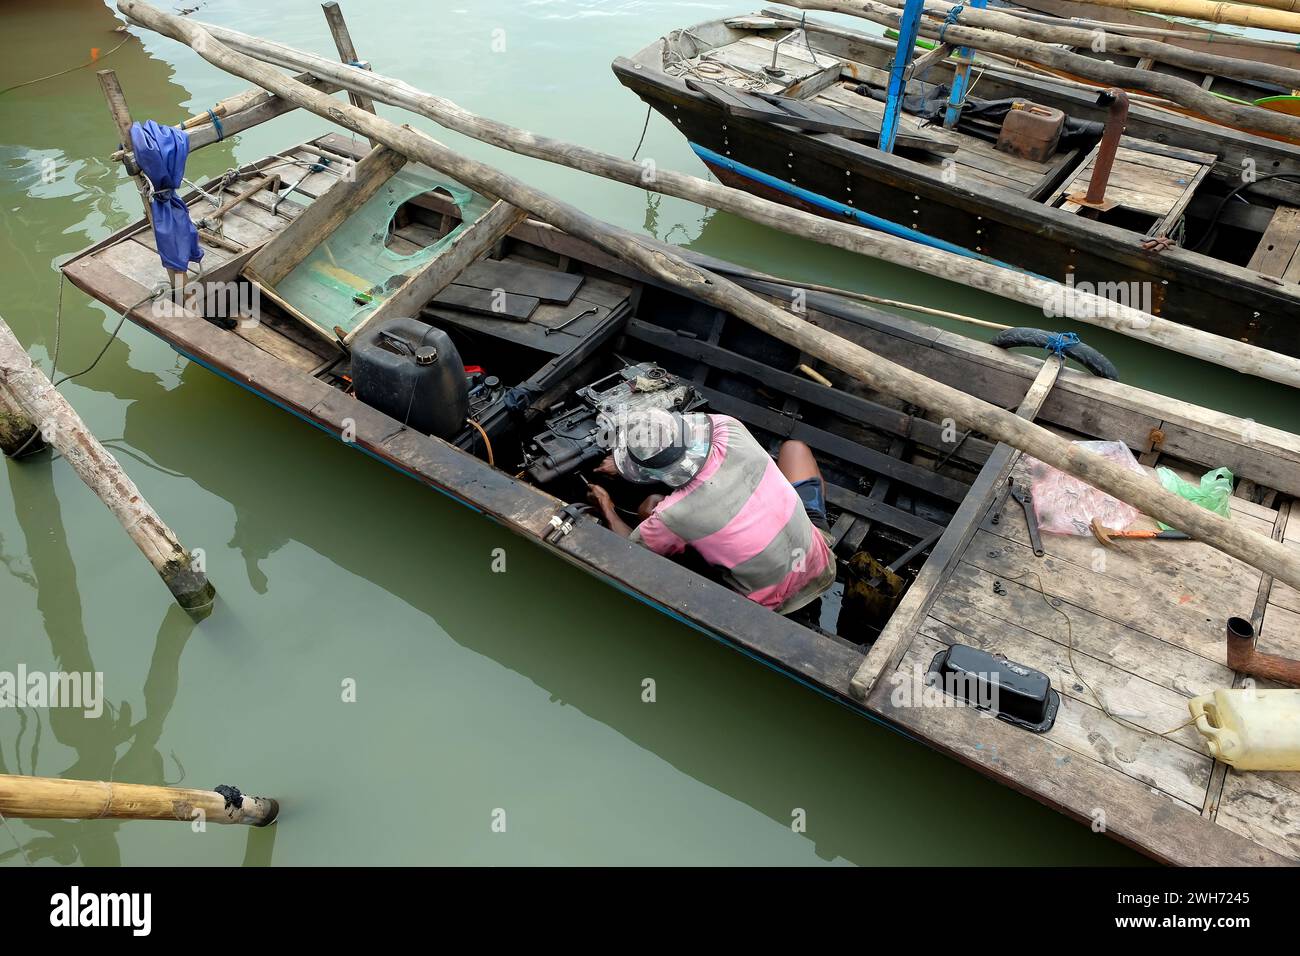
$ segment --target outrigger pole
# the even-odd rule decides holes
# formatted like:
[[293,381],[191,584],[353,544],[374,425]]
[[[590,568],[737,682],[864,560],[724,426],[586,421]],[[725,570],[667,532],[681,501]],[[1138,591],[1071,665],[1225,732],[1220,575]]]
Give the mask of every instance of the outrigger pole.
[[[648,178],[643,164],[579,145],[532,133],[468,111],[448,99],[421,91],[398,79],[346,66],[324,57],[222,27],[188,21],[232,50],[288,69],[305,71],[337,88],[364,92],[376,101],[415,112],[461,134],[507,150],[735,214],[765,226],[803,238],[934,275],[1041,310],[1049,303],[1070,303],[1067,317],[1213,364],[1294,387],[1300,387],[1300,359],[1168,321],[1150,313],[1050,280],[888,235],[787,206],[721,184],[660,167]],[[191,133],[192,149],[208,140],[205,126]],[[268,102],[282,112],[286,103],[273,95]]]
[[576,238],[583,239],[667,285],[732,314],[755,327],[835,367],[879,391],[950,416],[960,424],[1027,453],[1256,568],[1300,589],[1300,553],[1163,489],[1159,485],[1010,412],[898,364],[816,326],[718,275],[690,264],[677,255],[649,245],[634,234],[601,221],[486,164],[460,154],[422,132],[393,123],[318,92],[253,59],[225,47],[198,25],[135,0],[119,0],[118,9],[140,24],[186,44],[213,65],[256,84],[324,118],[367,137],[454,178],[478,192],[503,200]]

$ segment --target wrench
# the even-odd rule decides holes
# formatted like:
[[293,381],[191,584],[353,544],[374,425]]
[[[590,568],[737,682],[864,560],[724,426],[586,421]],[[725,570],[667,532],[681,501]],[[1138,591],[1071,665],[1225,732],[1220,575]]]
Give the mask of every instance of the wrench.
[[1032,549],[1036,557],[1042,557],[1045,552],[1042,545],[1037,517],[1031,493],[1027,490],[1017,486],[1013,478],[1009,478],[1010,492],[1011,497],[1021,505],[1025,513],[1027,526]]
[[545,329],[544,335],[548,336],[554,333],[560,332],[580,319],[590,314],[595,314],[599,311],[598,308],[593,306],[586,309],[567,319],[557,326],[549,327]]

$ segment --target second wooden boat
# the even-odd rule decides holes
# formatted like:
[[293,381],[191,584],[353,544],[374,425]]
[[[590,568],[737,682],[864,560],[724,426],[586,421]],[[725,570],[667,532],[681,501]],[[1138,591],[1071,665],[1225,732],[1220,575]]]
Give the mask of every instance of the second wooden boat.
[[[1190,326],[1292,356],[1300,355],[1293,319],[1300,309],[1300,148],[1134,104],[1123,119],[1085,91],[991,71],[977,74],[974,90],[989,106],[981,112],[969,98],[959,127],[947,130],[931,120],[941,117],[954,65],[937,59],[906,87],[914,113],[904,113],[894,153],[877,149],[890,63],[897,47],[894,42],[808,20],[805,28],[789,27],[789,15],[771,9],[752,16],[712,21],[676,31],[612,66],[620,81],[679,128],[703,163],[724,183],[832,217],[1085,288]],[[1051,154],[1029,160],[996,147],[1003,120],[1015,101],[1057,108],[1074,121]],[[1106,122],[1127,125],[1107,177],[1098,173]],[[1091,194],[1095,179],[1103,180],[1100,198]]]

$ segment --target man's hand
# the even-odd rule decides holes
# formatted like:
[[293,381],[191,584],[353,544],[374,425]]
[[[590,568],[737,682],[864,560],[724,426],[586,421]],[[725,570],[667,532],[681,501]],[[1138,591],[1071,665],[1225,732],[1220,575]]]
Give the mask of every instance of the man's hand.
[[587,497],[602,513],[607,516],[615,509],[610,494],[606,489],[598,485],[592,484],[588,486]]
[[619,477],[619,473],[614,460],[613,455],[609,455],[592,471],[596,474],[605,475],[611,477]]
[[624,537],[630,536],[632,529],[618,514],[608,490],[598,485],[588,484],[588,498],[601,512],[607,525],[610,529]]

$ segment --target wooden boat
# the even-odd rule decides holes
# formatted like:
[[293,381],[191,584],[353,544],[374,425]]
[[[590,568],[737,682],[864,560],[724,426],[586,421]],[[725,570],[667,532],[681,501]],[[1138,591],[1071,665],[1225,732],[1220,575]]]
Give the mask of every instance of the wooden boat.
[[[1187,698],[1233,682],[1221,636],[1228,613],[1251,617],[1261,632],[1261,649],[1300,653],[1300,597],[1250,568],[1200,543],[1133,544],[1098,563],[1093,539],[1046,536],[1041,560],[1031,551],[1024,513],[1009,496],[1008,477],[1023,481],[1029,463],[1009,447],[971,434],[948,434],[941,409],[922,410],[870,391],[751,326],[636,272],[631,266],[542,222],[525,218],[486,256],[456,275],[463,282],[419,309],[420,321],[449,335],[481,387],[469,422],[442,440],[356,399],[352,362],[309,316],[264,297],[258,308],[234,307],[232,329],[171,303],[148,224],[142,219],[72,257],[62,267],[69,281],[206,368],[437,491],[447,494],[575,566],[873,720],[890,725],[1165,862],[1190,864],[1276,864],[1300,861],[1300,782],[1285,774],[1234,773],[1209,758],[1190,727],[1159,736],[1187,719]],[[630,367],[661,369],[709,410],[736,416],[767,444],[797,437],[814,447],[826,476],[840,576],[816,620],[804,624],[761,607],[711,579],[706,569],[660,557],[623,539],[571,505],[585,496],[571,440],[585,437],[572,414]],[[1065,368],[1050,391],[1035,387],[1044,363],[821,293],[808,292],[806,318],[861,345],[1075,438],[1121,440],[1143,458],[1193,475],[1226,464],[1238,475],[1233,516],[1283,539],[1300,537],[1290,514],[1300,487],[1300,437]],[[224,213],[222,234],[203,233],[203,287],[251,292],[247,267],[335,187],[351,181],[366,144],[332,133],[244,168],[185,197],[197,222],[240,194],[247,197]],[[1040,735],[948,700],[934,707],[900,700],[900,691],[950,644],[983,649],[1047,673],[1060,696],[1054,725]],[[445,254],[467,204],[451,184],[392,200],[391,221],[375,236],[395,259]],[[906,586],[891,614],[872,620],[848,612],[853,560],[864,551],[896,567]],[[789,302],[790,287],[727,263],[687,254],[775,300]],[[533,301],[507,316],[473,306],[485,273],[509,296]],[[286,196],[253,185],[291,169],[298,188]]]
[[[708,22],[672,33],[612,66],[621,82],[675,124],[721,182],[796,206],[1061,281],[1075,282],[1123,301],[1125,294],[1141,294],[1152,312],[1174,321],[1289,355],[1300,355],[1300,340],[1289,317],[1300,311],[1300,229],[1296,229],[1300,176],[1300,148],[1133,104],[1106,191],[1102,209],[1076,201],[1086,191],[1099,149],[1091,136],[1064,145],[1041,163],[996,150],[997,125],[974,121],[949,131],[904,113],[895,154],[875,148],[894,42],[807,19],[806,32],[790,27],[788,14],[766,9],[759,15]],[[1093,92],[989,69],[978,76],[976,94],[991,100],[1020,99],[1059,109],[1077,120],[1105,123]],[[908,92],[936,103],[954,68],[941,59],[909,83]],[[1242,169],[1258,169],[1256,181],[1243,185]],[[781,75],[767,74],[775,54]]]

